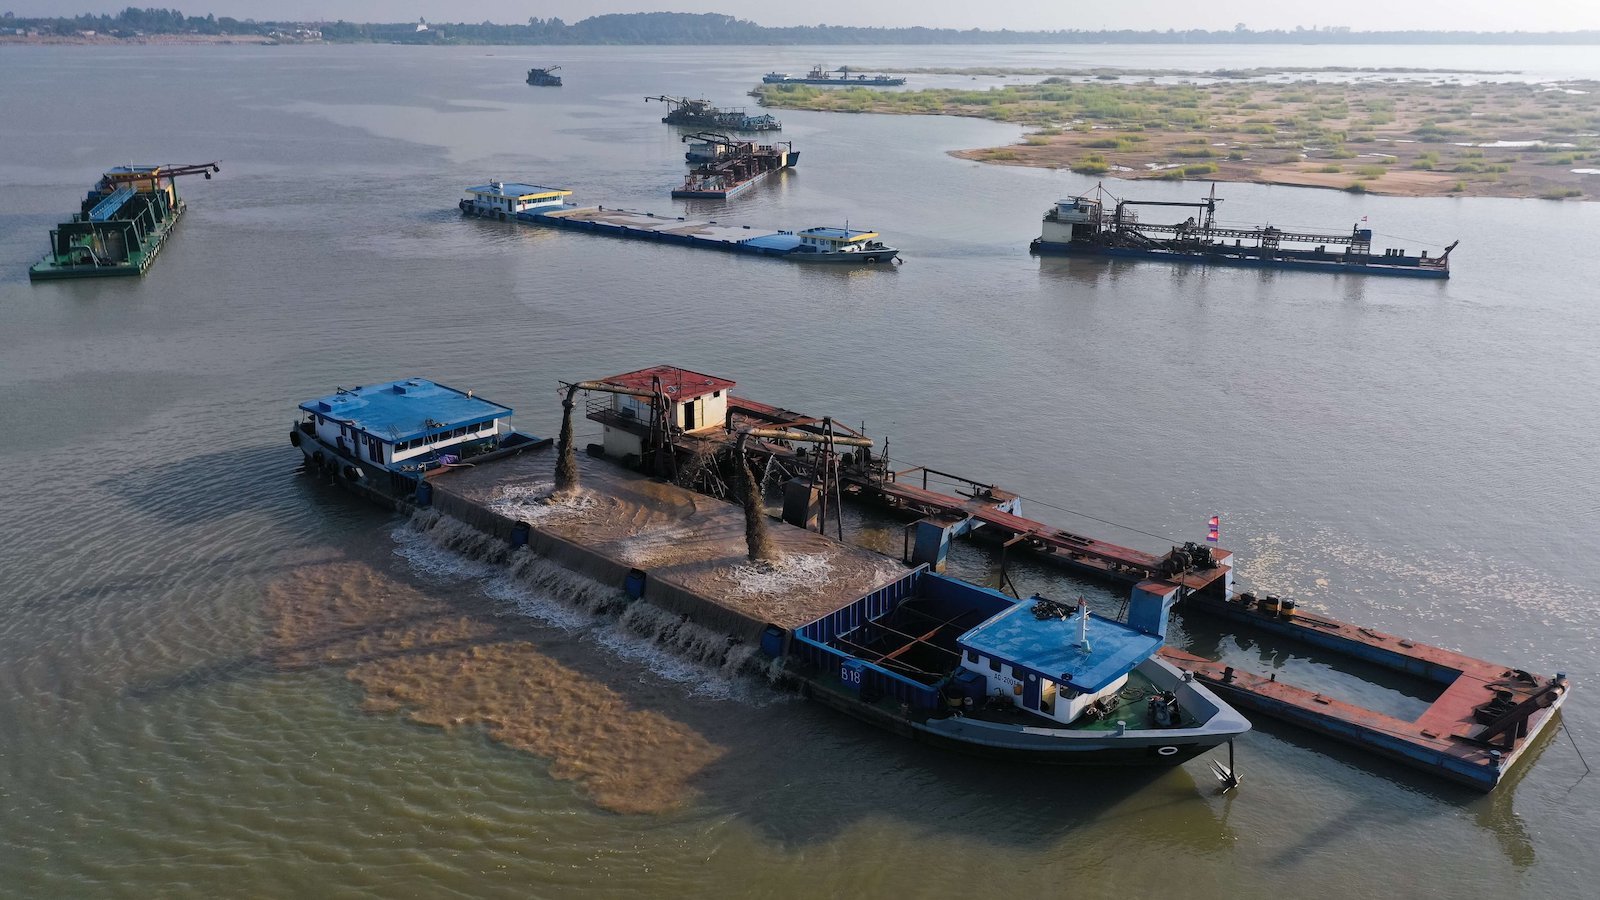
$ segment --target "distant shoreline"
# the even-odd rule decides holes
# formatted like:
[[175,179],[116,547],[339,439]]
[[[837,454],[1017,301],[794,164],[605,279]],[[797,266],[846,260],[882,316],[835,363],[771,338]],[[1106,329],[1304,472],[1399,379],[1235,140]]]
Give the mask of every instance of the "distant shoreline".
[[[33,36],[0,34],[0,46],[118,46],[141,45],[273,45],[285,43],[264,35],[219,35],[157,34],[128,37],[119,37],[108,35],[39,35]],[[313,42],[292,42],[297,43],[317,43]]]

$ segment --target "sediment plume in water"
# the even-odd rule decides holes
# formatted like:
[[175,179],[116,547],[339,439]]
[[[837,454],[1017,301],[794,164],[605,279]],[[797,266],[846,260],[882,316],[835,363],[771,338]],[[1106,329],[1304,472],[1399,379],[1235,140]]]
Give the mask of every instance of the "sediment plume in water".
[[558,438],[558,457],[555,469],[555,487],[552,497],[561,498],[568,496],[577,489],[579,482],[579,475],[575,455],[572,416],[575,401],[570,391],[563,402],[563,416]]
[[744,442],[741,438],[736,446],[735,453],[740,474],[739,488],[743,501],[748,559],[755,561],[777,561],[780,557],[768,530],[761,491],[749,464],[747,455],[744,451]]
[[492,607],[439,599],[360,562],[341,561],[303,567],[268,587],[263,608],[269,627],[264,656],[284,670],[339,667],[367,692],[363,707],[372,712],[403,712],[415,721],[444,728],[479,727],[490,739],[549,760],[551,776],[576,782],[601,808],[621,813],[659,813],[679,806],[694,794],[689,782],[724,753],[691,728],[654,710],[638,708],[593,672],[580,671],[541,651],[536,633],[521,621],[496,614]]

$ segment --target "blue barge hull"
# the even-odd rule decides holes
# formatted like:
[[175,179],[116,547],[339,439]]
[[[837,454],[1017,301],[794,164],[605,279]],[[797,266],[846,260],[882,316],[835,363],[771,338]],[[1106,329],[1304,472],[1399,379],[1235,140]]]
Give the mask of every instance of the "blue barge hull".
[[891,263],[900,252],[879,242],[877,232],[825,227],[812,228],[803,231],[773,230],[629,210],[600,207],[579,207],[564,203],[551,203],[511,212],[470,199],[461,201],[458,207],[467,215],[650,241],[760,256],[779,257],[802,262],[857,264]]
[[1320,259],[1310,252],[1302,256],[1293,250],[1272,258],[1249,257],[1224,254],[1186,254],[1169,251],[1048,242],[1036,239],[1030,245],[1030,252],[1036,255],[1048,255],[1123,258],[1248,268],[1332,272],[1432,279],[1449,279],[1449,269],[1392,264],[1380,262],[1354,263],[1329,256]]

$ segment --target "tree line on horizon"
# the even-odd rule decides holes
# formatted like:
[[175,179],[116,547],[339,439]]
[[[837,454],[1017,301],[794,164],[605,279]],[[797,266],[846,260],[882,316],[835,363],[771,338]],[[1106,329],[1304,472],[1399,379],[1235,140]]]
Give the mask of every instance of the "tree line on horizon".
[[185,16],[180,10],[129,7],[114,15],[81,14],[73,17],[25,18],[6,12],[0,20],[0,30],[34,30],[42,34],[68,36],[88,31],[120,37],[150,34],[265,35],[312,26],[327,40],[345,42],[392,42],[422,44],[709,45],[864,44],[1019,44],[1023,43],[1118,44],[1246,43],[1369,44],[1600,44],[1600,31],[1542,32],[1400,31],[1356,31],[1346,27],[1255,31],[1242,24],[1226,30],[1080,30],[1024,31],[913,27],[807,26],[769,27],[728,15],[660,12],[597,15],[569,24],[558,18],[530,18],[525,24],[453,23],[448,24],[257,21],[213,16]]

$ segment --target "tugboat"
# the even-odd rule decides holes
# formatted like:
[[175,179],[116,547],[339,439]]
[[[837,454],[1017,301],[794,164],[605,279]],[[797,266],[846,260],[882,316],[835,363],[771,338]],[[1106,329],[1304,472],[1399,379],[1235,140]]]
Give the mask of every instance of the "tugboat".
[[29,270],[30,280],[142,275],[146,272],[187,206],[176,191],[175,179],[181,175],[202,174],[208,181],[220,168],[218,162],[190,165],[139,165],[121,166],[108,170],[82,201],[80,212],[50,231],[50,252]]
[[906,78],[882,74],[874,76],[860,75],[851,76],[849,67],[840,67],[837,76],[831,75],[820,64],[813,67],[807,75],[803,77],[790,75],[785,73],[771,72],[763,76],[763,82],[769,84],[797,84],[831,86],[898,86],[906,84]]
[[[1252,727],[1245,718],[1200,682],[1158,656],[1176,590],[1160,593],[1135,588],[1129,601],[1128,625],[1090,613],[1084,600],[1065,605],[1038,595],[1022,600],[920,567],[895,584],[792,632],[783,672],[801,682],[806,696],[860,719],[928,743],[978,755],[1052,764],[1174,766],[1243,735]],[[762,643],[770,655],[783,646],[776,635]]]
[[526,83],[533,86],[562,86],[562,78],[554,73],[560,70],[561,66],[553,66],[546,68],[532,68],[528,71]]
[[[1044,214],[1041,236],[1031,243],[1030,252],[1037,254],[1102,256],[1264,268],[1373,274],[1442,279],[1449,278],[1449,255],[1460,241],[1449,244],[1439,255],[1408,255],[1404,249],[1385,249],[1380,256],[1373,254],[1371,229],[1356,224],[1348,234],[1289,231],[1269,225],[1257,227],[1223,227],[1215,223],[1216,198],[1214,183],[1210,195],[1198,202],[1114,200],[1114,208],[1107,210],[1107,194],[1101,186],[1094,194],[1061,200]],[[1141,222],[1130,206],[1186,207],[1202,211],[1201,217],[1170,225]]]
[[645,97],[646,102],[657,101],[668,104],[671,108],[661,121],[666,124],[701,129],[712,129],[742,131],[772,131],[781,130],[781,122],[769,114],[753,116],[746,113],[742,108],[720,109],[712,105],[708,100],[664,95]]

